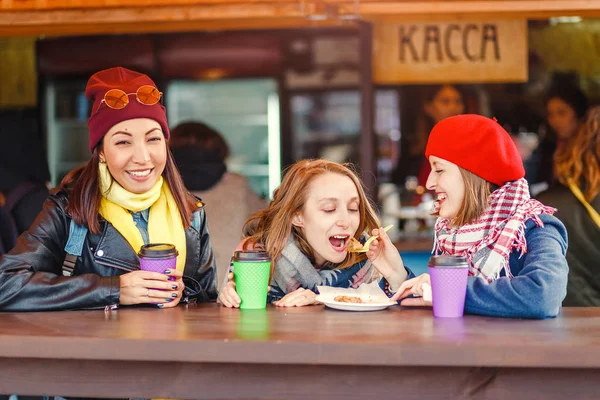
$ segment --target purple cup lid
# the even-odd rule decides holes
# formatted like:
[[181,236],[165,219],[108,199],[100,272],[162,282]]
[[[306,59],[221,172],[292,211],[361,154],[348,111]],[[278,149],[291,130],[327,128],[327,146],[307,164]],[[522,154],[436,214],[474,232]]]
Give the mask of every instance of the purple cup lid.
[[242,251],[234,251],[233,261],[238,262],[262,262],[271,261],[271,257],[267,252],[258,250],[246,250]]
[[161,243],[151,243],[142,246],[138,252],[138,256],[142,258],[161,259],[176,257],[178,253],[175,246],[171,244]]
[[468,268],[467,258],[463,256],[441,255],[437,255],[435,256],[431,256],[428,262],[428,267],[439,268]]

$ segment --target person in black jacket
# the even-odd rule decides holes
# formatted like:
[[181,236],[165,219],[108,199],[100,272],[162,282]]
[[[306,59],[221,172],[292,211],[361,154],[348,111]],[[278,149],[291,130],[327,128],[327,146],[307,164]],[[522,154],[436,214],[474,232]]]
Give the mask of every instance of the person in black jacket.
[[[20,236],[15,247],[0,259],[0,311],[34,311],[115,307],[119,305],[154,304],[161,308],[174,307],[181,301],[209,301],[216,298],[216,269],[203,204],[185,188],[167,145],[169,134],[165,109],[160,102],[161,94],[149,76],[119,67],[99,71],[91,77],[86,88],[86,96],[94,104],[88,122],[91,159],[84,167],[72,171],[63,179],[60,190],[50,195],[41,213],[27,232]],[[179,253],[176,269],[168,270],[164,274],[139,270],[138,250],[146,243],[170,243],[175,245]],[[63,265],[68,254],[76,256],[71,276],[65,276]]]
[[555,169],[557,180],[548,190],[539,194],[538,199],[543,203],[557,208],[556,216],[563,222],[567,229],[569,240],[569,248],[566,255],[569,266],[567,293],[563,306],[600,306],[600,227],[593,220],[589,212],[581,201],[577,199],[569,187],[569,182],[581,191],[585,200],[596,213],[600,213],[600,107],[595,107],[590,110],[583,128],[562,147],[556,153],[554,157]]

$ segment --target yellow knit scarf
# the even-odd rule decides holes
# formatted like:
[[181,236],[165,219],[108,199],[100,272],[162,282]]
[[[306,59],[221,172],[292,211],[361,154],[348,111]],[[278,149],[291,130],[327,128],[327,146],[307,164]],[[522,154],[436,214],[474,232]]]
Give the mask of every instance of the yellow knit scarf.
[[117,181],[113,179],[105,163],[100,163],[99,173],[100,187],[102,194],[100,209],[100,214],[118,230],[137,253],[144,243],[141,233],[135,225],[130,212],[138,212],[149,208],[148,232],[151,243],[169,243],[175,245],[179,253],[177,260],[177,270],[184,270],[186,255],[186,241],[184,225],[176,202],[167,183],[161,177],[148,192],[138,194],[132,193],[123,188]]

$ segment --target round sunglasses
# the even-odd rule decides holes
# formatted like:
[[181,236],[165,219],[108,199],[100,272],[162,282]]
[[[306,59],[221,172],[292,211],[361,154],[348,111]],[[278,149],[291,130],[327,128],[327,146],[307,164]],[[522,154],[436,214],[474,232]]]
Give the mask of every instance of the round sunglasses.
[[157,88],[149,85],[146,85],[139,87],[135,93],[126,93],[120,89],[112,89],[106,92],[98,107],[95,112],[99,110],[102,104],[106,104],[109,108],[116,109],[124,109],[129,103],[129,96],[135,94],[136,99],[139,103],[150,106],[157,104],[161,100],[162,94]]

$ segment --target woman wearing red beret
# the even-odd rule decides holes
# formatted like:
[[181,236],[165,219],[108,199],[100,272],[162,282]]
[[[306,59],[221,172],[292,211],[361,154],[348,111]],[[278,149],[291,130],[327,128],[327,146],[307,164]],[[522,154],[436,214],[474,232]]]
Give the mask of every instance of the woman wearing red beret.
[[[173,307],[181,301],[208,301],[217,297],[215,264],[202,203],[186,190],[167,145],[169,134],[165,108],[160,102],[162,94],[147,75],[119,67],[99,71],[91,77],[86,88],[86,96],[94,104],[88,122],[91,160],[83,167],[70,172],[62,182],[60,190],[50,196],[31,228],[20,236],[16,246],[0,260],[0,311],[31,311],[115,307],[120,305],[153,304],[161,308]],[[173,243],[178,251],[176,268],[160,273],[140,270],[137,252],[147,243]]]
[[[433,128],[428,141],[425,154],[432,168],[427,181],[427,188],[437,193],[434,253],[466,256],[469,263],[469,274],[465,308],[466,313],[515,318],[545,318],[557,316],[566,292],[568,269],[566,258],[567,237],[564,225],[552,215],[556,210],[530,198],[523,166],[519,153],[509,135],[496,121],[479,115],[460,115],[442,120]],[[429,275],[425,274],[403,283],[393,298],[402,300],[403,306],[428,305],[422,297],[422,283],[429,283]],[[412,295],[417,298],[405,298]]]

